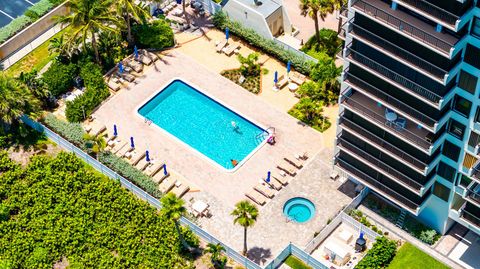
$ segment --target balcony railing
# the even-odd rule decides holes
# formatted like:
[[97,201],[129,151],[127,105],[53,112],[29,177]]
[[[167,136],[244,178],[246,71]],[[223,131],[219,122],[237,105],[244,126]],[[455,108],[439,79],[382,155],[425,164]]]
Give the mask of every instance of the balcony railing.
[[354,157],[362,159],[367,162],[371,165],[375,166],[384,172],[380,173],[387,175],[389,178],[402,183],[417,191],[417,192],[422,189],[423,185],[411,179],[407,176],[390,166],[351,143],[340,137],[337,137],[337,145],[347,150],[356,155]]
[[405,60],[405,64],[410,64],[430,74],[439,79],[443,80],[448,71],[442,69],[419,57],[414,54],[375,34],[355,24],[352,24],[352,33],[359,36],[361,38],[375,44],[383,50],[390,53],[395,55],[404,60]]
[[340,16],[344,18],[348,18],[348,7],[347,5],[343,5],[340,10],[339,13]]
[[398,158],[404,161],[409,163],[419,169],[423,170],[428,166],[423,162],[403,151],[398,147],[391,144],[387,142],[383,139],[377,136],[355,123],[344,117],[341,117],[339,123],[342,126],[344,126],[370,143],[377,145],[377,147],[385,150],[393,154]]
[[427,44],[449,55],[451,48],[455,45],[447,42],[421,29],[414,25],[400,19],[363,0],[352,0],[352,6],[359,10],[376,18],[406,34]]
[[466,194],[468,197],[469,198],[479,204],[480,204],[480,185],[478,184],[474,184],[472,187],[467,189],[467,194]]
[[364,55],[360,53],[349,47],[345,49],[347,53],[345,56],[362,64],[404,87],[425,98],[426,100],[438,105],[442,99],[442,97],[418,84],[395,72]]
[[435,128],[437,121],[433,119],[421,112],[413,108],[399,100],[387,94],[383,91],[370,84],[359,78],[349,73],[346,73],[345,81],[351,85],[354,88],[360,91],[365,91],[384,101],[399,110],[409,115],[423,123],[431,128]]
[[404,205],[412,211],[416,213],[420,204],[414,202],[385,185],[381,183],[374,178],[353,166],[346,161],[337,156],[335,159],[337,166],[341,169],[355,177],[358,181],[359,180],[363,182],[370,187],[374,189],[374,191],[382,193],[385,195],[390,197],[395,200]]
[[467,202],[462,206],[461,211],[460,217],[466,220],[470,223],[474,224],[475,226],[480,227],[480,217],[478,217],[475,215],[465,210],[465,205],[466,207]]
[[431,142],[427,141],[427,139],[421,137],[405,128],[398,127],[396,128],[391,124],[385,124],[388,122],[384,115],[378,114],[370,109],[359,102],[355,101],[352,97],[345,96],[343,103],[347,108],[349,108],[359,114],[364,116],[382,126],[383,126],[389,130],[413,144],[418,146],[426,150],[429,150],[431,146]]
[[401,0],[398,2],[403,2],[420,10],[430,15],[443,21],[452,26],[456,26],[456,21],[459,20],[459,16],[456,15],[443,9],[432,4],[426,1],[420,0]]

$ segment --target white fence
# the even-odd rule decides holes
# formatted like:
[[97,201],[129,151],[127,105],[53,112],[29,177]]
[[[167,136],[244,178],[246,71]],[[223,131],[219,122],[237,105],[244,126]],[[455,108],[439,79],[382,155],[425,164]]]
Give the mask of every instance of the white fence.
[[307,61],[312,61],[310,62],[318,63],[318,59],[314,58],[307,54],[297,49],[296,49],[276,38],[274,38],[275,43],[276,43],[284,48],[285,50],[290,51],[294,53],[300,57]]
[[[22,121],[34,129],[45,134],[51,140],[64,149],[73,153],[100,172],[105,175],[120,182],[122,186],[129,190],[138,197],[146,201],[157,209],[161,209],[161,204],[159,200],[155,198],[128,180],[89,155],[42,124],[32,120],[26,116],[22,116]],[[304,251],[290,243],[284,250],[267,265],[263,268],[259,265],[242,255],[201,228],[183,216],[180,220],[182,224],[187,226],[198,236],[208,243],[220,243],[225,249],[225,254],[230,258],[242,265],[247,269],[274,269],[281,265],[288,255],[293,255],[300,259],[309,265],[316,269],[328,269],[325,266]]]

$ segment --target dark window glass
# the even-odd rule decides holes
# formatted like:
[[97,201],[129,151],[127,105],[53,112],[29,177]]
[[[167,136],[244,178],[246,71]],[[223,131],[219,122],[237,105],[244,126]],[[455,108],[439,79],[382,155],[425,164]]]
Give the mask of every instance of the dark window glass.
[[467,187],[471,182],[472,180],[468,177],[462,174],[459,185],[464,186],[462,187]]
[[447,140],[445,140],[442,150],[442,154],[447,157],[456,162],[458,161],[459,156],[460,152],[460,148],[457,146],[451,143]]
[[437,169],[437,174],[443,178],[451,182],[455,179],[456,169],[443,162],[439,162]]
[[456,95],[454,101],[453,105],[453,109],[463,115],[468,118],[472,104],[470,101],[460,96]]
[[435,182],[433,189],[433,194],[445,201],[449,201],[448,200],[450,193],[450,189],[442,184],[437,182]]
[[477,107],[476,114],[474,119],[476,122],[480,122],[480,107]]
[[448,132],[452,135],[460,139],[461,140],[463,140],[463,138],[465,130],[465,126],[459,122],[452,119],[451,119],[449,123]]
[[464,60],[464,61],[477,68],[480,68],[480,49],[473,46],[469,44],[467,44]]
[[477,37],[480,37],[480,19],[477,17],[475,17],[473,23],[472,22],[471,34]]
[[477,81],[477,77],[472,75],[469,73],[462,70],[461,70],[459,78],[459,81],[458,86],[462,89],[470,93],[474,94],[475,92]]

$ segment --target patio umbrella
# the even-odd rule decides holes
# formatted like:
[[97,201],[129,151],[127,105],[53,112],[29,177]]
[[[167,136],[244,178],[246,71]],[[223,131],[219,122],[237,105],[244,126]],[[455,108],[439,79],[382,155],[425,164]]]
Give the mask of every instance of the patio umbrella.
[[182,0],[176,0],[177,5],[178,4],[181,4],[182,2]]
[[113,136],[117,136],[118,134],[117,127],[115,123],[113,126]]
[[279,72],[275,71],[274,76],[274,83],[277,84],[278,80],[278,73]]
[[288,74],[291,70],[291,61],[288,61],[287,64],[287,72]]
[[130,137],[130,144],[131,148],[135,148],[134,139],[133,137]]
[[228,42],[229,36],[229,29],[230,28],[226,27],[225,32],[226,39]]
[[136,45],[134,47],[134,55],[135,59],[137,59],[139,55],[138,49]]
[[268,184],[270,182],[271,174],[270,170],[269,172],[268,170],[266,181]]
[[121,62],[118,63],[119,72],[121,73],[125,72],[124,71],[123,63]]
[[164,164],[163,166],[164,172],[165,177],[167,174],[168,174],[166,164]]
[[152,161],[150,159],[149,152],[150,151],[146,150],[146,155],[145,155],[147,163],[148,162]]

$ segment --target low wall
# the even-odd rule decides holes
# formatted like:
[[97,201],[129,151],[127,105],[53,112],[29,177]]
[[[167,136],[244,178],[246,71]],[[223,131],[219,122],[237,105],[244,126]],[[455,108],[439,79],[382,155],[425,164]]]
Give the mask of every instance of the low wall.
[[286,50],[288,51],[292,51],[299,56],[306,60],[316,63],[318,63],[318,59],[314,58],[307,54],[299,50],[294,48],[287,44],[281,41],[276,38],[273,38],[274,42],[281,46]]
[[68,14],[69,10],[68,6],[69,2],[68,0],[62,4],[58,6],[42,17],[38,20],[27,27],[0,45],[0,61],[5,59],[20,49],[27,45],[33,40],[51,28],[56,25],[55,16],[60,16]]

